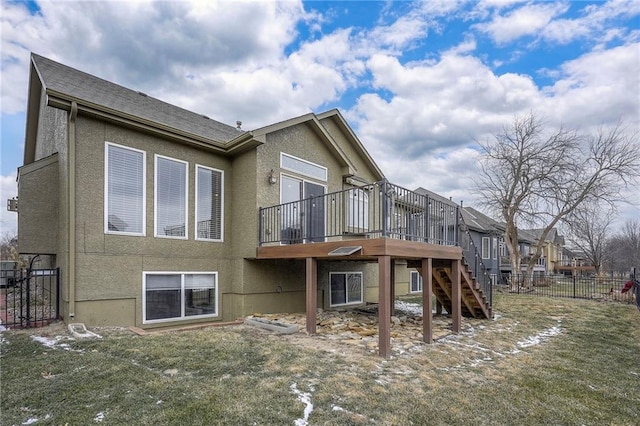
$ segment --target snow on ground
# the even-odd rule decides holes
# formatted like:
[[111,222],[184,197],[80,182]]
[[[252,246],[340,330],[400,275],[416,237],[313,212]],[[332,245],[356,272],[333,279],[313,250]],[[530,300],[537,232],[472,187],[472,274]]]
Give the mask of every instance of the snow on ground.
[[[34,424],[41,420],[41,419],[37,418],[30,418],[21,424],[24,425],[29,425]],[[51,417],[48,413],[42,420],[47,420]]]
[[71,338],[60,336],[56,336],[52,338],[42,336],[30,335],[31,339],[36,342],[40,343],[44,346],[53,349],[58,348],[66,350],[71,350],[70,344],[65,343],[60,343],[61,340],[65,339],[69,339]]
[[[290,387],[291,391],[296,395],[298,400],[305,404],[304,417],[299,419],[296,419],[294,423],[295,426],[307,426],[309,417],[313,409],[313,404],[311,401],[311,393],[303,392],[297,389],[297,384],[293,383]],[[310,387],[310,390],[313,391],[313,387]]]
[[536,335],[527,337],[525,340],[517,342],[517,346],[520,348],[525,348],[538,345],[549,339],[551,337],[558,335],[562,333],[562,328],[558,326],[555,326],[542,331]]
[[423,310],[422,305],[414,303],[410,303],[399,300],[396,300],[394,305],[396,310],[404,312],[408,314],[419,316],[423,316]]

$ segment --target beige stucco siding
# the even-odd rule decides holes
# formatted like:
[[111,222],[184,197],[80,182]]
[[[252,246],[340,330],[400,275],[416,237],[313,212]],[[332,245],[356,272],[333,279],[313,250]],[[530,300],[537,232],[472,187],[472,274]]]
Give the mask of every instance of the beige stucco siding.
[[[76,219],[77,226],[76,233],[77,261],[76,266],[76,298],[78,306],[74,320],[101,323],[106,323],[114,306],[118,309],[134,309],[134,314],[127,313],[124,318],[135,318],[133,325],[142,325],[142,271],[199,272],[218,272],[218,299],[226,292],[232,292],[233,275],[230,259],[230,241],[233,218],[231,207],[230,160],[205,151],[80,115],[77,120],[76,171],[77,190]],[[146,236],[130,236],[104,233],[105,165],[105,142],[112,143],[146,152]],[[154,238],[154,210],[155,158],[156,154],[188,162],[188,239]],[[224,242],[195,241],[195,172],[196,164],[223,171],[224,175]],[[84,309],[90,301],[92,309],[90,317],[82,318],[89,309]],[[218,313],[225,309],[219,300]],[[96,301],[105,301],[104,305],[92,303]]]
[[18,226],[20,231],[18,236],[19,240],[18,245],[21,253],[40,254],[46,253],[51,254],[57,253],[58,247],[58,208],[59,202],[57,181],[58,183],[59,170],[58,155],[52,155],[25,166],[20,169],[18,188],[19,200]]
[[354,145],[348,141],[347,137],[335,123],[334,119],[327,118],[321,121],[322,124],[330,135],[338,144],[344,152],[347,158],[353,163],[357,170],[357,177],[358,177],[366,182],[371,183],[379,180],[376,176],[375,171],[371,169],[369,165],[356,149]]

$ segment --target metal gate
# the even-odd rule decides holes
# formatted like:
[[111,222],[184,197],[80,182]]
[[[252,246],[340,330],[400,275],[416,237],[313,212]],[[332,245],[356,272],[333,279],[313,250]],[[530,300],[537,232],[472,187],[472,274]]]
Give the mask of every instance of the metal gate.
[[15,327],[20,328],[44,326],[59,318],[60,298],[60,269],[36,269],[0,270],[0,325],[4,327]]

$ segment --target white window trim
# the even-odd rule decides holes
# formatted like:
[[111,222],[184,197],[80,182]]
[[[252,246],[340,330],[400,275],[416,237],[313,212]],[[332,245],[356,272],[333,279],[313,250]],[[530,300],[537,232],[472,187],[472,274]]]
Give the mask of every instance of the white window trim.
[[[424,287],[423,282],[422,275],[420,274],[416,271],[411,271],[411,273],[409,285],[409,292],[412,293],[419,293],[423,292]],[[418,282],[419,290],[415,291],[412,290],[412,286],[413,278],[414,274],[418,276]]]
[[[104,233],[107,234],[133,236],[146,236],[146,172],[146,153],[145,151],[105,141],[104,158],[104,205],[103,209],[104,229]],[[113,146],[119,148],[137,152],[142,154],[143,158],[143,166],[142,171],[143,175],[142,196],[143,200],[142,207],[142,232],[138,233],[134,232],[125,232],[109,230],[108,221],[109,191],[108,187],[109,183],[108,176],[109,157],[108,152],[109,146]]]
[[[328,182],[328,169],[321,165],[295,156],[287,153],[281,152],[280,155],[280,166],[282,169],[290,171],[297,174],[306,176],[313,179],[324,182]],[[304,172],[290,168],[284,166],[282,159],[284,156],[289,157],[293,159],[319,168],[324,170],[325,177],[322,179]]]
[[[329,301],[330,307],[336,307],[362,304],[364,300],[364,277],[362,272],[358,271],[336,271],[334,272],[330,272],[329,277]],[[346,281],[346,275],[351,274],[355,274],[360,275],[360,282],[361,286],[360,291],[360,300],[356,302],[349,302],[338,304],[331,304],[331,276],[338,274],[345,275],[345,283]],[[345,289],[345,298],[348,298],[348,289]]]
[[491,249],[492,253],[492,257],[493,259],[497,259],[498,257],[498,238],[494,237],[493,239],[492,237],[492,245]]
[[[488,237],[482,237],[481,244],[481,258],[484,259],[490,259],[491,248],[490,245],[490,238]],[[485,247],[485,240],[486,242],[486,248],[487,246],[486,254],[484,249]]]
[[[219,316],[219,287],[218,272],[216,271],[205,272],[199,271],[195,272],[173,271],[143,271],[142,276],[142,324],[148,324],[181,321],[185,321],[202,318],[214,318]],[[181,275],[181,317],[166,318],[153,320],[146,320],[146,279],[147,275]],[[214,275],[215,305],[215,314],[195,315],[185,316],[184,300],[185,294],[185,275]]]
[[[322,195],[327,195],[328,188],[327,184],[320,183],[311,179],[307,179],[297,176],[285,173],[280,173],[280,203],[283,204],[282,197],[282,184],[283,186],[282,178],[285,177],[299,181],[303,183],[311,183],[320,186],[324,187],[324,194]],[[306,194],[304,195],[306,198]],[[308,199],[304,198],[302,199]]]
[[[195,169],[195,190],[194,196],[195,200],[194,225],[194,232],[195,240],[201,241],[214,242],[224,242],[224,209],[225,211],[224,196],[225,192],[224,187],[224,171],[202,165],[196,164]],[[198,209],[198,168],[209,170],[215,172],[219,172],[221,176],[221,195],[220,199],[221,205],[221,215],[220,220],[221,222],[220,239],[199,238],[197,229],[198,225],[198,219],[197,215]]]
[[[188,240],[188,226],[189,210],[188,205],[189,183],[189,163],[186,161],[162,155],[156,154],[154,156],[154,237],[158,238],[162,238],[184,240]],[[157,217],[158,203],[157,199],[158,191],[158,159],[161,158],[184,164],[186,169],[185,176],[185,197],[184,201],[185,209],[185,225],[184,223],[185,232],[185,236],[176,236],[162,235],[157,233]]]

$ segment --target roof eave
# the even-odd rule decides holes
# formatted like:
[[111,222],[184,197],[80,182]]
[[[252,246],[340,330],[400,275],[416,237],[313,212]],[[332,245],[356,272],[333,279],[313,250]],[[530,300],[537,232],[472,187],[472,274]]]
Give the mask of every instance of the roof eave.
[[181,131],[165,125],[128,114],[82,100],[46,88],[47,100],[47,105],[53,107],[69,111],[71,107],[71,102],[76,102],[78,106],[78,112],[103,119],[104,120],[123,125],[184,143],[201,147],[224,155],[228,154],[227,144],[211,139],[206,138],[193,134]]

